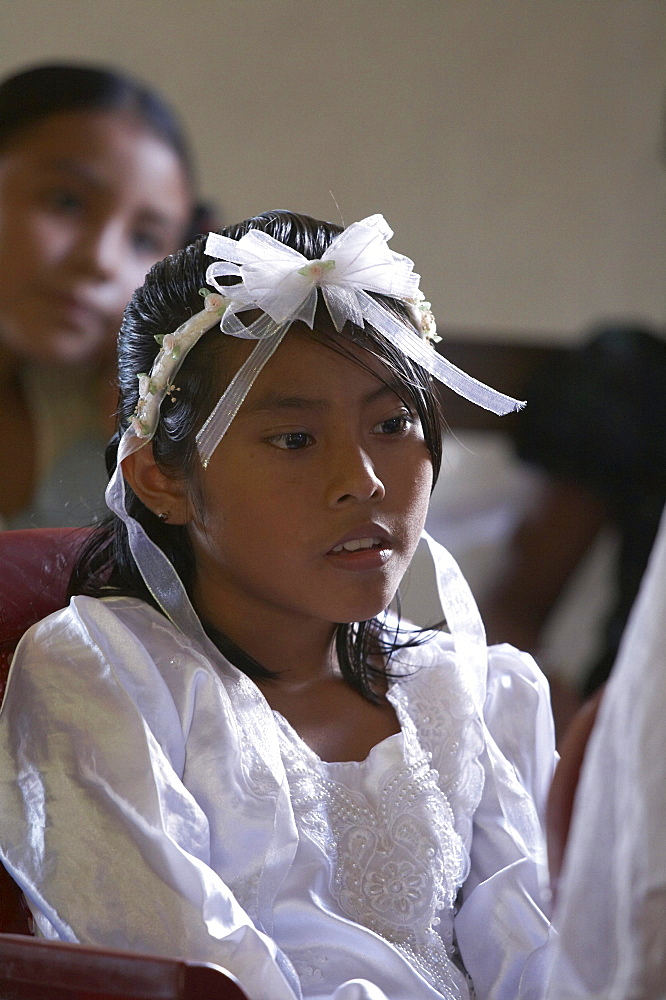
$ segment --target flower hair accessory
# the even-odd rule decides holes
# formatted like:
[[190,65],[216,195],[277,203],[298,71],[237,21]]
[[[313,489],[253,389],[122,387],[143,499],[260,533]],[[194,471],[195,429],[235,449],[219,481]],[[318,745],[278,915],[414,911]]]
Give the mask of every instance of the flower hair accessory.
[[434,344],[441,342],[442,338],[437,333],[436,321],[431,308],[431,303],[425,300],[424,294],[419,288],[412,300],[408,300],[407,305],[410,316],[414,325],[420,332],[422,339]]
[[159,418],[160,405],[165,397],[177,390],[172,380],[187,354],[202,335],[218,323],[229,303],[222,295],[204,290],[204,309],[181,325],[175,332],[155,338],[161,346],[151,370],[150,374],[141,373],[137,376],[139,381],[139,398],[131,424],[132,431],[139,438],[149,439],[154,434]]

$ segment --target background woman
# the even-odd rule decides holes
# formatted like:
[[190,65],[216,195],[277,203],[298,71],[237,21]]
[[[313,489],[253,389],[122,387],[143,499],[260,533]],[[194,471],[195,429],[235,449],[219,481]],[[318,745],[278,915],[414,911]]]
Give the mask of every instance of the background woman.
[[125,305],[152,264],[185,243],[194,223],[194,181],[189,151],[179,123],[163,99],[138,82],[113,70],[68,64],[39,66],[14,75],[0,84],[0,391],[0,522],[7,526],[37,526],[88,522],[99,508],[100,489],[104,480],[103,445],[112,429],[116,398],[114,386],[115,341]]

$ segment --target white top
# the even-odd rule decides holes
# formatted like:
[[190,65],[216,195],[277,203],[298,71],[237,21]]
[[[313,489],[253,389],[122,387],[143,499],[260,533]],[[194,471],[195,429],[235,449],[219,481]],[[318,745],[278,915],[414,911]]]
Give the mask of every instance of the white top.
[[666,517],[664,513],[657,539],[589,740],[576,797],[565,861],[558,889],[557,920],[561,936],[554,941],[554,965],[549,996],[553,1000],[650,1000],[666,996],[666,665],[664,626],[666,622]]
[[[398,657],[389,693],[402,731],[375,746],[363,763],[323,763],[267,703],[256,685],[221,658],[215,663],[162,616],[138,600],[77,598],[65,609],[31,629],[18,648],[0,717],[0,857],[25,891],[43,935],[217,963],[233,971],[252,1000],[334,997],[338,1000],[470,998],[469,975],[478,999],[508,1000],[542,995],[541,947],[549,936],[536,860],[507,820],[511,781],[528,790],[541,817],[555,758],[547,685],[531,658],[505,646],[490,650],[484,727],[450,636],[442,634]],[[493,739],[512,765],[503,776]]]

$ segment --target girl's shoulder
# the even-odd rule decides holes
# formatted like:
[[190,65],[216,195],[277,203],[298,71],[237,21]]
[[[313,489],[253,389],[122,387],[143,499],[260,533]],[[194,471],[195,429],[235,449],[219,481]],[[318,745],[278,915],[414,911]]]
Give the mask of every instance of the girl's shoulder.
[[523,788],[529,789],[537,807],[538,814],[542,816],[557,757],[555,747],[555,735],[548,682],[532,656],[507,644],[489,647],[488,671],[484,715],[485,724],[494,741],[511,765]]
[[[457,653],[452,635],[444,631],[437,631],[418,638],[415,645],[396,652],[391,662],[391,669],[401,685],[412,685],[419,688],[440,688],[456,671],[465,682],[471,682],[472,665],[461,660]],[[483,679],[485,711],[492,711],[494,702],[515,700],[536,702],[548,697],[548,682],[532,656],[508,644],[499,644],[487,648],[487,671]]]
[[18,645],[10,672],[7,692],[20,683],[45,691],[58,685],[100,689],[105,686],[127,691],[134,701],[139,692],[153,692],[149,699],[177,700],[179,691],[192,682],[193,674],[212,673],[212,669],[202,651],[196,647],[165,617],[140,599],[114,596],[99,599],[85,596],[75,596],[67,607],[43,619],[26,632]]
[[[528,787],[534,782],[535,769],[551,773],[554,756],[554,732],[548,683],[532,656],[506,644],[487,647],[487,672],[480,683],[473,666],[457,655],[451,635],[441,632],[433,635],[421,644],[397,654],[394,673],[399,674],[392,684],[398,698],[402,698],[413,716],[428,722],[438,732],[449,727],[449,718],[481,721],[503,753],[512,763]],[[542,769],[536,766],[541,758],[548,763]]]
[[27,648],[58,645],[85,636],[92,645],[103,644],[107,650],[122,639],[125,643],[132,636],[141,641],[162,625],[167,633],[177,630],[157,611],[140,599],[122,596],[114,596],[98,598],[79,595],[71,598],[69,604],[33,625],[24,635],[17,650],[23,652]]
[[539,705],[545,702],[549,708],[550,696],[548,681],[532,655],[520,650],[509,644],[505,643],[488,647],[488,666],[485,709],[487,716],[495,714],[510,703],[514,712],[520,712],[522,706],[530,712],[535,711]]

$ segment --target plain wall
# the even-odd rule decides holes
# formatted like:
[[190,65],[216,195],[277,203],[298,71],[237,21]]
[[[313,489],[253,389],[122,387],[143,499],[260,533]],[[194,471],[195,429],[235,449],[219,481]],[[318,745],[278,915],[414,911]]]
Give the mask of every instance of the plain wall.
[[657,0],[239,0],[0,0],[0,70],[5,74],[35,61],[72,58],[113,63],[160,87],[187,121],[199,162],[202,194],[214,198],[228,223],[269,208],[287,207],[338,221],[338,207],[346,224],[380,210],[396,232],[392,247],[413,257],[441,326],[469,336],[565,341],[577,339],[598,319],[636,318],[663,325],[666,312],[666,171],[664,161],[664,94],[666,82],[666,2]]

